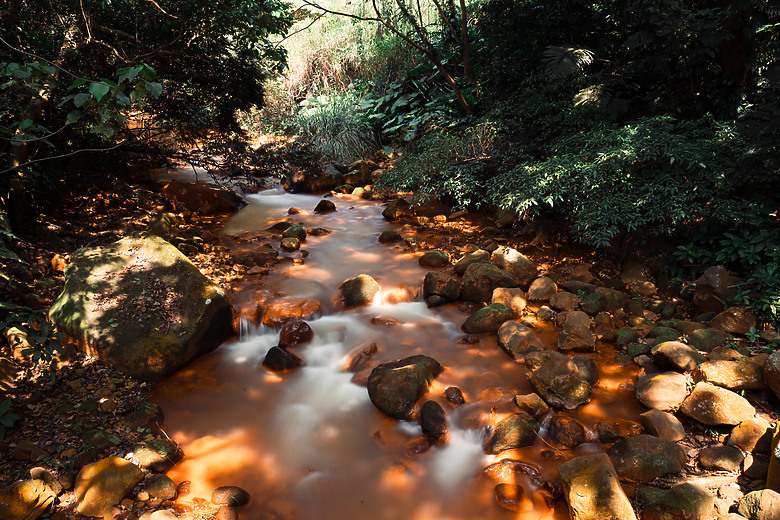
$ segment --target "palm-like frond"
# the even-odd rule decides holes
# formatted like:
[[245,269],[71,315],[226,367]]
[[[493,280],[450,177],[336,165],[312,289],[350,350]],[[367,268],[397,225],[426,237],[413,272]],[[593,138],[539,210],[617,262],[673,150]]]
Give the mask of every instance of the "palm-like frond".
[[543,53],[546,72],[553,77],[564,77],[582,73],[585,67],[593,62],[595,56],[590,50],[571,47],[549,45]]

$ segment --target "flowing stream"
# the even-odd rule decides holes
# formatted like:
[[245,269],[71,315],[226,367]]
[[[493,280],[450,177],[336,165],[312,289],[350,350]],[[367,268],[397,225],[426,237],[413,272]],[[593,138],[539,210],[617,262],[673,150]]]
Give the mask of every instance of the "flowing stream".
[[[464,342],[459,327],[468,314],[454,305],[430,309],[416,296],[426,272],[401,246],[378,244],[378,234],[395,226],[381,218],[382,204],[346,196],[333,198],[338,212],[321,215],[310,213],[287,216],[287,209],[294,206],[311,212],[321,197],[270,190],[249,196],[251,203],[226,223],[223,232],[252,249],[266,242],[279,245],[266,230],[275,222],[289,220],[329,229],[330,235],[308,237],[302,246],[309,254],[302,263],[280,264],[259,282],[249,283],[235,300],[248,307],[259,295],[315,298],[322,303],[321,315],[307,321],[315,332],[314,341],[294,350],[307,364],[295,372],[277,376],[259,366],[268,350],[278,342],[279,331],[245,326],[241,339],[229,342],[155,387],[155,399],[164,410],[166,433],[181,444],[187,457],[167,474],[176,482],[191,481],[191,492],[181,503],[200,497],[209,500],[212,488],[234,484],[249,491],[253,501],[239,512],[244,519],[337,520],[385,519],[436,520],[570,518],[564,503],[550,504],[543,483],[556,480],[558,465],[568,458],[604,449],[595,441],[573,450],[555,449],[539,438],[533,446],[488,457],[481,448],[490,427],[517,410],[510,399],[517,393],[531,393],[522,364],[510,359],[496,344],[495,335],[481,335],[477,343]],[[366,366],[421,353],[436,358],[444,368],[427,395],[444,407],[450,432],[448,443],[432,446],[423,439],[418,423],[391,419],[371,405],[365,386],[352,381],[362,376],[345,370],[354,354],[373,342],[378,348]],[[613,364],[614,350],[603,349],[595,358],[602,373],[591,402],[570,414],[590,428],[605,420],[619,428],[631,429],[640,411],[630,385],[636,369]],[[362,273],[372,275],[383,288],[371,306],[344,311],[338,307],[338,287],[342,281]],[[522,485],[525,495],[512,511],[499,506],[494,496],[497,483]],[[527,472],[486,476],[483,469],[503,458],[522,460],[530,468]],[[461,389],[468,403],[456,408],[443,399],[444,390],[452,385]],[[542,323],[537,331],[548,346],[556,341],[556,330]],[[389,326],[373,317],[395,318],[401,324]]]

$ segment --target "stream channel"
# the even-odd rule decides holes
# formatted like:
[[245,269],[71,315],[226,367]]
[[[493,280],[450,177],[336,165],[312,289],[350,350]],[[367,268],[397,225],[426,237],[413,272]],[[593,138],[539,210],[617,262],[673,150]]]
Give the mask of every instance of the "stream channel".
[[[244,519],[363,520],[570,519],[565,503],[552,500],[546,482],[558,481],[557,467],[569,458],[605,450],[596,440],[572,450],[552,446],[544,440],[545,422],[534,446],[487,456],[481,447],[491,427],[518,409],[512,402],[513,395],[532,393],[523,367],[498,348],[494,334],[479,335],[476,342],[465,341],[460,326],[469,314],[456,304],[428,309],[418,296],[426,270],[402,245],[382,245],[376,239],[383,230],[394,229],[409,237],[416,232],[388,222],[381,215],[383,204],[348,196],[332,197],[338,211],[327,214],[311,213],[321,197],[286,193],[275,189],[248,196],[250,204],[228,220],[221,232],[235,241],[236,247],[255,248],[264,243],[279,244],[267,228],[285,219],[329,230],[328,236],[309,236],[301,246],[309,253],[303,263],[281,262],[263,277],[241,289],[235,300],[249,305],[256,300],[289,296],[320,300],[321,313],[308,321],[315,334],[313,341],[294,350],[307,364],[294,372],[278,375],[260,366],[267,351],[278,342],[279,332],[261,325],[232,340],[156,386],[154,399],[164,409],[166,434],[181,444],[186,457],[167,474],[176,482],[191,481],[191,492],[182,502],[198,497],[208,499],[215,486],[236,485],[248,490],[253,499],[239,513]],[[418,422],[393,420],[371,405],[365,385],[366,374],[346,371],[352,356],[374,342],[378,348],[365,367],[417,354],[432,356],[445,368],[425,396],[443,405],[450,433],[447,442],[435,445],[425,442]],[[641,408],[634,396],[635,367],[615,363],[615,348],[599,343],[594,355],[601,374],[590,403],[568,413],[592,431],[597,422],[607,422],[629,435],[635,428]],[[346,310],[340,309],[338,288],[342,281],[363,273],[373,276],[383,288],[370,306]],[[525,495],[510,510],[498,505],[495,486],[502,483],[522,486]],[[524,462],[525,471],[485,472],[485,468],[507,457]],[[549,348],[554,348],[558,331],[551,325],[539,322],[537,332]],[[467,403],[457,408],[444,399],[444,390],[451,386],[460,388]],[[375,316],[394,318],[401,324],[389,326]],[[310,213],[287,215],[289,207],[299,207]]]

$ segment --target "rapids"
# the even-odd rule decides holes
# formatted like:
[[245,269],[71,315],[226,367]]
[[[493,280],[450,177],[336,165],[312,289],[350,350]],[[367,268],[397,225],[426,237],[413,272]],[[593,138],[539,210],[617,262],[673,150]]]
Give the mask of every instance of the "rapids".
[[[191,494],[179,500],[183,507],[196,496],[208,500],[213,487],[236,484],[250,492],[253,501],[239,512],[244,519],[337,520],[385,519],[436,520],[499,519],[568,519],[565,503],[551,503],[545,481],[557,480],[557,466],[567,458],[602,450],[601,445],[593,441],[573,450],[555,449],[539,438],[533,446],[488,457],[481,448],[491,426],[517,410],[511,399],[517,393],[531,393],[523,367],[498,349],[494,335],[481,335],[477,343],[464,342],[459,327],[468,315],[454,305],[429,310],[421,301],[408,301],[409,288],[418,291],[427,269],[418,266],[417,257],[397,245],[378,244],[379,233],[395,227],[381,218],[382,204],[346,196],[334,197],[337,213],[286,215],[287,208],[295,206],[311,212],[321,197],[269,190],[248,197],[251,204],[229,219],[222,232],[229,237],[242,237],[255,247],[270,240],[266,230],[277,221],[288,220],[329,229],[329,236],[309,236],[301,246],[309,253],[302,264],[279,264],[259,282],[250,283],[235,297],[239,305],[251,306],[259,293],[314,298],[322,303],[321,315],[308,321],[315,334],[312,342],[294,351],[307,362],[303,368],[282,376],[268,372],[259,366],[268,350],[277,343],[279,332],[243,321],[241,338],[231,341],[156,386],[154,399],[164,409],[166,433],[182,445],[186,457],[167,474],[176,482],[191,481]],[[371,404],[365,386],[352,382],[354,374],[345,370],[353,354],[373,342],[379,347],[366,366],[420,353],[436,358],[444,368],[426,399],[435,399],[445,410],[450,431],[448,443],[418,453],[425,444],[418,423],[390,419]],[[591,430],[596,422],[607,421],[622,429],[632,429],[641,410],[630,387],[637,370],[614,363],[615,349],[604,346],[595,357],[603,377],[594,389],[592,402],[571,413]],[[337,290],[342,281],[362,273],[372,275],[383,288],[371,306],[344,311],[339,308]],[[526,492],[519,512],[500,507],[494,496],[496,483],[520,484]],[[538,473],[485,476],[484,468],[502,458],[518,459],[535,467]],[[459,386],[468,403],[455,409],[443,397],[446,387]],[[554,344],[557,332],[549,325],[540,323],[538,333],[549,346]],[[370,322],[376,315],[398,319],[400,325],[388,326]]]

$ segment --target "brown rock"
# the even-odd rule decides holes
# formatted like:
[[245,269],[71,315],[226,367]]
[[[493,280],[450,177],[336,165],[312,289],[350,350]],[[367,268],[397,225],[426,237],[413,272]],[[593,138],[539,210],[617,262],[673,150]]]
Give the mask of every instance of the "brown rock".
[[754,416],[756,411],[751,404],[744,398],[733,392],[704,382],[698,382],[693,391],[681,405],[681,411],[690,417],[706,425],[735,425]]
[[293,318],[285,323],[280,332],[280,336],[278,346],[282,348],[288,348],[298,346],[308,342],[312,340],[314,335],[313,331],[309,325],[306,322],[299,318]]
[[76,510],[83,515],[92,516],[103,516],[110,513],[115,505],[119,504],[143,478],[143,473],[139,467],[126,460],[116,457],[110,457],[83,467],[77,476],[74,491],[77,501]]
[[676,341],[667,341],[653,347],[651,350],[655,363],[662,369],[667,370],[673,370],[681,372],[691,371],[697,366],[705,361],[705,358],[694,349],[683,343]]
[[745,420],[735,427],[731,432],[728,439],[731,444],[751,453],[769,453],[771,445],[772,433],[770,424],[764,419],[760,417],[756,417]]
[[765,362],[763,368],[763,373],[764,379],[768,384],[774,394],[780,399],[780,350],[777,350],[768,357]]
[[539,419],[545,415],[550,409],[543,399],[533,392],[532,394],[522,395],[516,395],[514,401],[520,410],[525,411],[537,419]]
[[694,297],[694,301],[695,305],[705,312],[721,312],[724,308],[726,303],[734,298],[737,293],[734,280],[723,266],[714,266],[707,269],[696,282],[696,287]]
[[664,411],[668,411],[676,409],[685,400],[687,393],[685,376],[676,372],[666,372],[640,378],[637,384],[636,391],[637,399],[643,404],[649,408],[655,408]]
[[558,291],[550,297],[550,307],[559,311],[575,311],[579,306],[579,297],[575,294],[565,291]]
[[693,371],[692,376],[695,382],[707,382],[733,391],[742,390],[760,390],[766,387],[763,376],[763,367],[748,359],[729,361],[721,360],[704,362]]
[[495,498],[497,502],[502,508],[517,512],[529,511],[533,509],[533,503],[525,495],[524,489],[519,485],[504,483],[500,483],[495,488]]
[[497,337],[499,346],[509,355],[514,359],[520,359],[527,353],[533,351],[541,351],[546,349],[545,345],[533,331],[528,327],[517,321],[511,320],[503,323],[498,330]]
[[710,322],[711,327],[727,333],[740,334],[746,334],[751,328],[756,326],[756,318],[755,314],[744,306],[735,306],[729,308],[715,316]]
[[528,299],[531,301],[548,301],[558,290],[557,286],[550,277],[543,276],[534,280],[531,284],[528,291]]
[[649,481],[667,474],[680,472],[686,464],[687,458],[682,447],[673,442],[644,434],[623,439],[610,448],[608,454],[618,474],[623,478],[634,481]]
[[590,520],[605,519],[636,520],[636,516],[630,503],[621,486],[614,468],[608,456],[604,454],[596,454],[576,458],[562,464],[559,468],[559,472],[563,485],[563,491],[573,520]]
[[527,304],[525,293],[521,288],[506,288],[500,287],[493,290],[491,303],[502,303],[509,309],[512,314],[513,318],[517,318],[522,317],[524,309],[526,308]]
[[675,442],[685,438],[686,433],[680,421],[673,414],[656,409],[652,409],[640,415],[640,421],[646,432],[649,434],[666,440]]
[[712,471],[734,471],[739,469],[745,457],[740,450],[731,446],[722,445],[703,448],[699,454],[699,462],[704,469]]
[[320,302],[314,299],[308,298],[285,297],[269,304],[265,311],[263,318],[263,324],[268,327],[277,328],[281,327],[289,320],[294,318],[303,319],[312,318],[320,312],[321,308]]
[[570,417],[563,415],[558,415],[552,418],[548,426],[548,434],[553,441],[568,448],[574,448],[588,441],[588,436],[587,431],[581,423]]
[[0,517],[4,520],[33,520],[37,518],[55,502],[56,495],[43,481],[32,479],[31,480],[17,481],[7,487],[0,489]]

